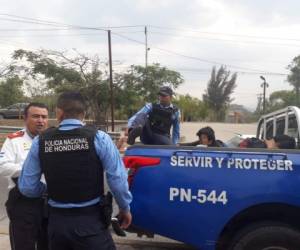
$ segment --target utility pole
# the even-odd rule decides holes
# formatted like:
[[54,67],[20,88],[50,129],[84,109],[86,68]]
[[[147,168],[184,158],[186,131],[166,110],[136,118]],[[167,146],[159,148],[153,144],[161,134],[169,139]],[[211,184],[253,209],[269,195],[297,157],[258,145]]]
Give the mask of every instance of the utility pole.
[[111,30],[108,30],[108,39],[109,57],[109,73],[110,89],[111,107],[111,127],[113,133],[114,131],[114,96],[113,83],[112,66],[112,60],[111,43]]
[[147,27],[146,25],[144,30],[145,34],[145,68],[147,68],[148,64],[148,34]]
[[269,85],[266,81],[266,79],[262,76],[259,77],[263,80],[263,84],[262,82],[261,86],[263,89],[263,114],[265,114],[266,106],[266,88],[270,86]]
[[258,94],[257,95],[257,99],[258,101],[256,111],[258,114],[261,114],[262,109],[262,105],[263,95],[262,93]]

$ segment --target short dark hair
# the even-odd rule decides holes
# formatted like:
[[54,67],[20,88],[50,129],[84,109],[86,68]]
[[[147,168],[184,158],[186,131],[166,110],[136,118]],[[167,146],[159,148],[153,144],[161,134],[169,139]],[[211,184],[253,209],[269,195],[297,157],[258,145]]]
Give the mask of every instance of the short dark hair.
[[32,102],[28,104],[24,109],[24,117],[27,118],[29,109],[31,108],[29,107],[34,107],[43,108],[47,110],[48,112],[49,110],[46,104],[37,102]]
[[199,130],[196,134],[196,135],[200,137],[203,134],[207,136],[209,138],[207,139],[214,142],[215,140],[215,133],[213,129],[211,127],[207,126],[208,127],[204,127]]
[[71,118],[77,118],[79,115],[84,114],[85,110],[85,100],[81,93],[74,91],[69,91],[62,93],[58,98],[56,107],[64,111],[66,117]]
[[296,147],[296,143],[295,138],[287,135],[278,135],[273,138],[278,147],[278,148],[283,149],[295,149]]

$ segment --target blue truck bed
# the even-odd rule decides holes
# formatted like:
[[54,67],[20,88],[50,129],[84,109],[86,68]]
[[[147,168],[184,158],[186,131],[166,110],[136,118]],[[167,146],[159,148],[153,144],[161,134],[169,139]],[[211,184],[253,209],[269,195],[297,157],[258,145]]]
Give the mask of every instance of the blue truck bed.
[[[295,231],[298,245],[300,225],[300,161],[299,150],[282,150],[192,147],[160,146],[147,146],[141,145],[128,148],[124,158],[125,164],[130,169],[130,188],[134,198],[131,207],[134,225],[145,230],[187,243],[204,250],[222,249],[252,249],[257,250],[265,248],[239,248],[238,241],[250,239],[249,233],[266,228],[275,228],[282,227]],[[276,229],[270,237],[276,237]],[[253,227],[252,231],[247,228]]]

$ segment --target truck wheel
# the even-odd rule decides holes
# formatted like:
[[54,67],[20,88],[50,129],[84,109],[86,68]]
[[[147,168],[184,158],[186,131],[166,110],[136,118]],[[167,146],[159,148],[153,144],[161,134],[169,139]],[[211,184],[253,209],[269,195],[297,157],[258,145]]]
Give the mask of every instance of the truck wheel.
[[297,230],[288,225],[277,223],[268,222],[270,223],[262,223],[253,225],[239,232],[233,241],[233,242],[229,248],[231,250],[300,250],[300,231]]
[[0,116],[0,120],[4,119],[4,117],[1,113]]

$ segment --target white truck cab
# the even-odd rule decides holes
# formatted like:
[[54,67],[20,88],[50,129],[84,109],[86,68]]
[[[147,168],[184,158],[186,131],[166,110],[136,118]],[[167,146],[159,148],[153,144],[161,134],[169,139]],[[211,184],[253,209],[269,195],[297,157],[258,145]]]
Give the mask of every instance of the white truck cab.
[[264,115],[259,119],[257,128],[257,132],[256,137],[262,139],[268,139],[272,137],[284,134],[295,138],[296,142],[297,148],[299,148],[299,142],[300,128],[299,126],[300,122],[299,117],[300,119],[300,109],[295,106],[289,106],[285,108],[265,115]]

